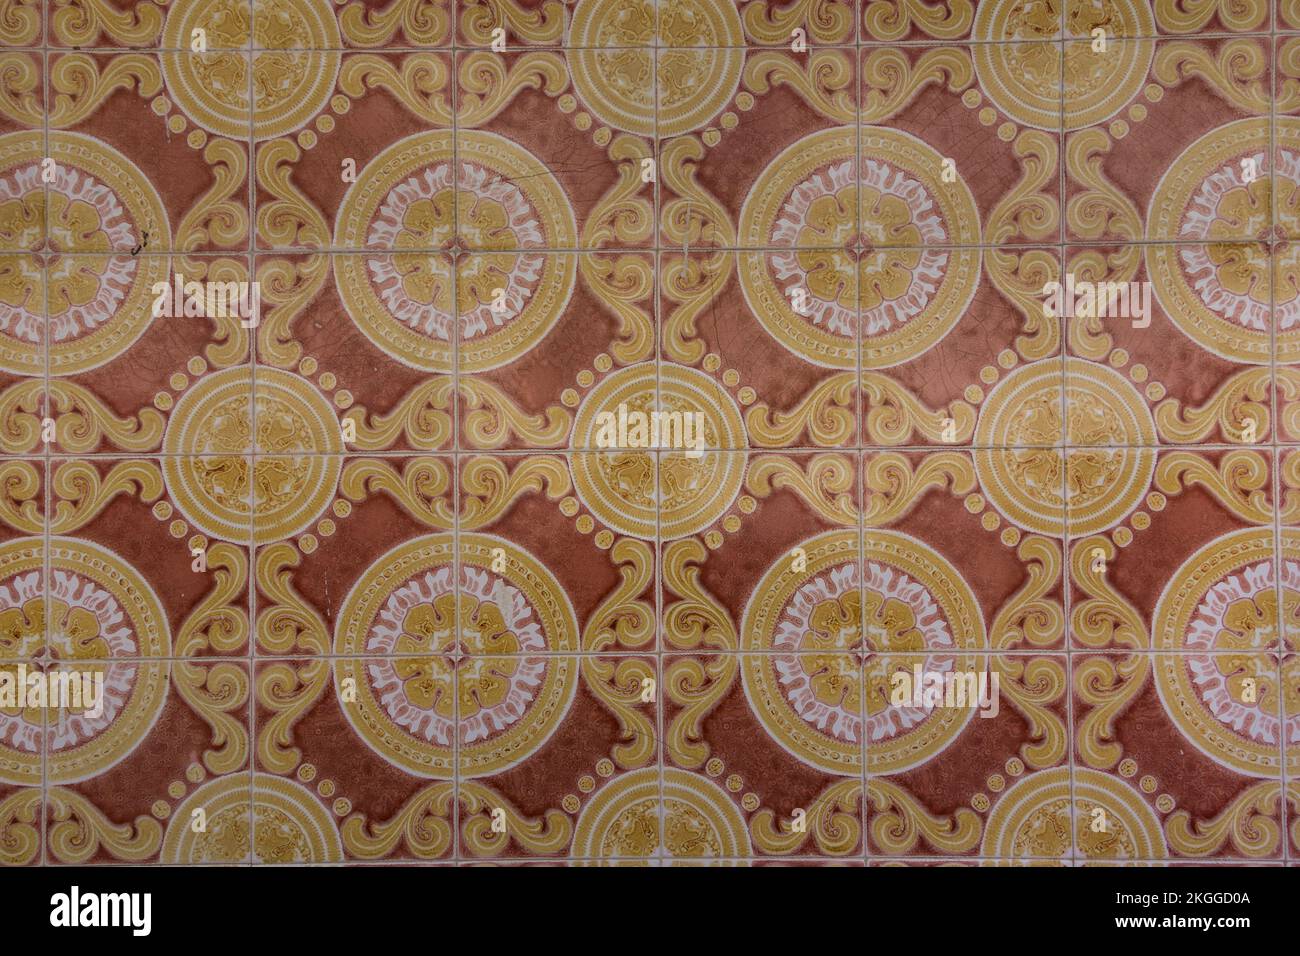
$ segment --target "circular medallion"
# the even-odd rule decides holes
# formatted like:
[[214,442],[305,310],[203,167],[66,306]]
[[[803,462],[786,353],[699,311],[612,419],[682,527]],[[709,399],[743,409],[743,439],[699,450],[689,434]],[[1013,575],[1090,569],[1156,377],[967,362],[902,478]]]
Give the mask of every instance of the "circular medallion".
[[[334,268],[340,296],[354,322],[376,346],[411,367],[438,372],[452,372],[453,314],[460,324],[459,367],[462,372],[480,372],[512,362],[539,343],[558,319],[571,295],[576,277],[576,256],[545,254],[548,249],[574,249],[578,242],[574,213],[558,181],[535,157],[505,138],[484,131],[461,130],[456,145],[459,175],[453,178],[452,135],[444,131],[414,134],[388,147],[368,165],[345,196],[336,220],[335,241],[339,248],[376,250],[384,255],[334,257]],[[457,229],[471,251],[458,262],[453,303],[452,258],[427,251],[453,247]]]
[[[1154,611],[1152,632],[1156,651],[1180,651],[1155,658],[1156,687],[1165,710],[1184,738],[1213,760],[1242,774],[1261,777],[1278,777],[1281,739],[1300,740],[1300,712],[1287,706],[1285,729],[1279,714],[1279,695],[1288,693],[1278,686],[1278,589],[1274,575],[1273,533],[1270,528],[1229,532],[1204,546],[1183,564],[1166,586]],[[1300,539],[1288,531],[1283,540],[1283,593],[1295,590],[1300,580]]]
[[[1109,529],[1135,508],[1154,476],[1156,431],[1148,406],[1130,383],[1117,372],[1101,364],[1070,357],[1063,377],[1059,359],[1048,359],[1013,370],[991,392],[982,406],[976,429],[974,458],[980,485],[995,508],[1012,524],[1037,533],[1062,536],[1067,508],[1071,535],[1084,536]],[[1065,454],[1059,446],[1064,434],[1072,448]],[[1062,423],[1061,398],[1064,389],[1066,416]]]
[[[17,691],[20,678],[28,685],[23,698],[0,708],[0,780],[18,785],[40,783],[42,740],[46,741],[46,780],[63,785],[97,776],[127,757],[144,740],[161,712],[168,694],[168,664],[156,661],[171,654],[168,621],[155,592],[137,571],[113,553],[93,543],[56,536],[49,539],[48,555],[52,586],[45,588],[45,549],[40,539],[18,539],[0,545],[0,666]],[[66,694],[67,707],[51,705],[49,694]],[[46,650],[50,658],[38,666],[30,659]],[[44,700],[34,697],[33,684],[44,688]]]
[[286,539],[308,527],[331,502],[341,471],[342,438],[333,408],[308,380],[290,372],[259,365],[256,375],[256,436],[253,430],[253,381],[251,367],[243,366],[218,371],[198,380],[176,403],[164,432],[162,468],[166,485],[182,514],[202,532],[228,541],[247,542],[251,531],[257,545]]
[[[1070,860],[1077,853],[1088,860],[1114,861],[1127,860],[1146,861],[1166,858],[1167,850],[1160,820],[1139,794],[1118,777],[1077,766],[1072,770],[1066,766],[1032,773],[1017,781],[998,801],[987,822],[980,855],[985,858]],[[1092,824],[1098,809],[1105,811],[1105,830],[1094,830]]]
[[[261,773],[238,773],[208,781],[192,793],[173,811],[163,841],[161,860],[162,864],[225,863],[297,864],[342,862],[345,854],[335,821],[310,790],[293,780]],[[207,826],[201,834],[193,831],[194,812],[202,809]]]
[[47,256],[43,272],[40,258],[19,253],[0,256],[0,369],[24,376],[45,375],[45,341],[49,339],[49,374],[59,376],[83,372],[111,361],[131,346],[151,323],[152,284],[169,280],[169,257],[124,255],[147,240],[150,246],[169,249],[171,240],[165,207],[151,183],[131,161],[107,144],[80,134],[50,131],[49,155],[55,164],[55,181],[45,185],[40,176],[46,151],[40,131],[0,135],[0,235],[8,248],[37,250],[47,238],[51,249],[77,251]]
[[[977,7],[972,30],[972,53],[980,86],[1002,112],[1023,125],[1053,131],[1078,129],[1105,121],[1125,107],[1142,88],[1155,54],[1155,23],[1148,5],[1107,3],[1074,5],[1066,11],[1072,34],[1087,38],[1064,43],[1065,61],[1062,67],[1061,12],[1059,4],[989,3]],[[1107,32],[1106,50],[1094,50],[1090,32],[1098,26]],[[1062,79],[1065,93],[1063,110]]]
[[610,781],[584,807],[576,823],[571,857],[595,865],[616,865],[620,859],[632,864],[653,860],[695,863],[712,859],[736,861],[751,856],[751,846],[744,818],[726,793],[708,778],[670,767],[663,769],[662,796],[659,769],[650,768],[634,771]]
[[[1242,119],[1222,125],[1198,138],[1169,166],[1153,191],[1147,213],[1147,236],[1210,243],[1268,238],[1272,214],[1270,203],[1269,125],[1265,119]],[[1231,288],[1241,289],[1241,274]],[[1256,173],[1252,176],[1249,171],[1252,162]],[[1297,129],[1293,120],[1290,129]]]
[[748,304],[768,332],[790,351],[822,367],[854,368],[860,331],[864,365],[874,368],[890,367],[919,356],[951,331],[972,299],[979,280],[981,255],[978,248],[948,249],[925,246],[979,244],[979,218],[974,199],[963,182],[941,183],[942,157],[924,142],[904,132],[878,127],[863,127],[860,177],[857,132],[849,127],[816,132],[791,145],[761,174],[742,207],[739,232],[741,246],[788,247],[765,255],[740,255],[740,282]]
[[356,702],[343,708],[356,733],[379,755],[410,773],[447,780],[453,776],[453,735],[458,721],[461,777],[484,776],[514,766],[541,747],[559,725],[574,698],[578,674],[576,658],[552,655],[578,651],[578,623],[566,594],[550,572],[532,556],[506,540],[479,534],[460,534],[460,588],[455,588],[451,534],[429,535],[400,545],[375,562],[352,589],[340,612],[334,645],[336,687],[356,687]]
[[654,363],[645,363],[614,371],[591,390],[575,416],[572,448],[591,452],[571,455],[570,464],[578,496],[599,521],[620,533],[651,540],[658,532],[664,539],[684,537],[707,528],[724,515],[739,493],[744,478],[745,454],[699,449],[745,449],[747,440],[739,408],[725,389],[705,373],[684,366],[664,365],[659,369],[657,396]]
[[[171,98],[192,121],[215,134],[239,140],[265,140],[292,133],[309,121],[328,105],[340,67],[342,42],[331,7],[300,0],[259,0],[253,35],[254,53],[249,50],[250,12],[246,5],[230,0],[214,2],[172,4],[163,29],[160,58],[163,78]],[[255,111],[250,113],[250,88],[255,93]],[[202,30],[202,50],[195,48],[199,35]]]
[[704,127],[730,102],[740,83],[746,53],[743,26],[735,6],[728,3],[706,3],[699,0],[677,0],[660,9],[638,0],[580,0],[573,14],[565,53],[574,87],[584,104],[606,125],[642,136],[672,137]]

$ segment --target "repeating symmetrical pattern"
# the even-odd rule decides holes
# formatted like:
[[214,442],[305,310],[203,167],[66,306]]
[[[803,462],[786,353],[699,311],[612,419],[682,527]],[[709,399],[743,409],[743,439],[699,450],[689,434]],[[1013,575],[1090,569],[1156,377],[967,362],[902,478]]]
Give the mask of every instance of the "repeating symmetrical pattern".
[[[1300,0],[0,0],[0,859],[5,863],[901,863],[1288,863],[1300,856]],[[893,698],[899,674],[996,678],[986,710]],[[103,679],[98,707],[3,697],[4,680],[66,673]],[[641,416],[676,421],[678,443],[630,438]]]

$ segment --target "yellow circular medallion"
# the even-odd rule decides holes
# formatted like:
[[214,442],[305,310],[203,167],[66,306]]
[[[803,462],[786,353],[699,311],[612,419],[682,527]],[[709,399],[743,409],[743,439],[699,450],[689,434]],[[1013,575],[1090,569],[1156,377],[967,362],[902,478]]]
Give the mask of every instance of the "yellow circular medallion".
[[566,594],[547,568],[531,555],[506,540],[486,535],[460,534],[460,586],[454,581],[452,534],[429,535],[398,546],[377,560],[354,586],[341,608],[335,638],[335,679],[342,701],[344,688],[355,688],[355,703],[344,703],[344,710],[355,731],[377,754],[411,774],[440,779],[452,779],[457,725],[461,777],[487,776],[517,764],[541,747],[559,725],[573,700],[578,676],[577,660],[565,655],[578,651],[578,626]]
[[751,846],[744,818],[726,793],[708,778],[670,767],[663,769],[662,792],[659,769],[651,767],[629,773],[609,782],[588,801],[577,821],[570,857],[591,865],[641,864],[650,859],[697,863],[713,859],[733,861],[751,856]]

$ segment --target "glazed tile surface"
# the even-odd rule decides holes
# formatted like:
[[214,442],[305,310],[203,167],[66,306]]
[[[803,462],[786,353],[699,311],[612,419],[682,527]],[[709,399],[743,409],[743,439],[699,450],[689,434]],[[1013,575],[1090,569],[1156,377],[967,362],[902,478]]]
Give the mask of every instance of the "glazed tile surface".
[[[1300,2],[948,0],[0,0],[0,861],[15,866],[77,863],[738,865],[1293,864],[1300,845]],[[20,677],[57,688],[59,675],[102,680],[100,703],[4,696]],[[928,673],[976,700],[896,695]]]

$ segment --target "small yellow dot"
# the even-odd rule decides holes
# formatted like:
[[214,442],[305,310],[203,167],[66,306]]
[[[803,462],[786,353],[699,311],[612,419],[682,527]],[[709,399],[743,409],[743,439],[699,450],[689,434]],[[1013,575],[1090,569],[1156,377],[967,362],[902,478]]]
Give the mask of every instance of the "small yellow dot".
[[198,355],[190,358],[187,364],[187,369],[193,376],[199,376],[205,373],[208,367],[206,361]]
[[999,374],[996,368],[989,366],[984,366],[979,373],[981,380],[987,384],[992,384],[997,381]]
[[743,780],[739,774],[733,774],[728,776],[725,782],[726,788],[733,793],[739,791],[743,786]]
[[1164,91],[1162,87],[1157,84],[1153,83],[1147,85],[1144,90],[1144,94],[1149,101],[1153,102],[1158,102],[1164,97]]
[[193,149],[197,150],[201,149],[206,145],[207,139],[207,135],[205,131],[196,128],[187,135],[187,144]]
[[986,512],[981,519],[982,526],[989,532],[996,530],[1000,523],[999,517],[995,514],[991,512]]
[[1138,530],[1145,530],[1150,527],[1151,519],[1147,513],[1143,512],[1136,512],[1131,519],[1132,526]]
[[753,513],[757,506],[756,499],[748,495],[743,495],[738,502],[738,507],[741,512],[745,514],[749,514]]
[[590,793],[595,787],[596,783],[594,778],[589,775],[582,775],[578,781],[578,789],[584,793]]
[[740,389],[737,394],[737,399],[742,405],[747,406],[753,403],[757,397],[755,391],[752,387],[746,386]]
[[170,111],[170,103],[167,97],[163,96],[157,96],[151,102],[150,106],[154,113],[159,116],[164,116]]
[[337,384],[336,376],[330,372],[324,372],[319,379],[319,383],[324,390],[332,390]]
[[983,510],[985,502],[982,496],[978,494],[970,494],[965,498],[964,503],[967,510],[972,514],[977,514]]
[[161,392],[154,396],[153,403],[160,410],[166,411],[172,408],[173,404],[172,396],[169,393]]
[[594,527],[594,522],[591,516],[586,514],[579,516],[576,522],[577,530],[581,533],[586,534],[591,532]]
[[185,535],[188,529],[187,523],[179,519],[172,522],[169,527],[169,533],[174,537],[179,539]]
[[717,129],[709,128],[704,131],[701,137],[706,146],[713,147],[717,146],[721,139],[721,133]]
[[720,117],[720,123],[723,128],[729,130],[736,128],[739,122],[739,118],[735,113],[727,112]]
[[349,390],[341,389],[334,393],[333,399],[335,406],[340,409],[348,409],[353,403],[353,395]]
[[557,99],[557,106],[563,113],[569,113],[576,109],[577,103],[577,99],[571,94],[566,94]]
[[971,799],[971,804],[974,809],[979,812],[985,812],[990,808],[991,804],[988,796],[982,793],[977,793]]
[[1136,382],[1144,382],[1148,376],[1148,370],[1143,364],[1135,364],[1130,370],[1130,377]]
[[1123,368],[1128,362],[1130,357],[1128,352],[1120,347],[1112,351],[1108,360],[1110,365],[1115,368]]
[[723,771],[725,766],[722,760],[715,757],[708,761],[705,768],[707,774],[711,777],[718,777]]
[[607,758],[602,758],[596,765],[596,771],[599,776],[607,778],[611,776],[614,772],[614,765],[612,761]]
[[705,356],[702,364],[705,371],[712,373],[717,371],[721,366],[721,358],[716,354],[710,353]]
[[581,806],[581,802],[577,796],[573,794],[567,794],[562,799],[562,806],[568,813],[573,814],[578,812]]
[[574,120],[575,126],[579,129],[584,131],[590,128],[592,121],[590,115],[584,112],[580,112],[575,115]]
[[965,106],[969,108],[973,108],[979,105],[982,100],[982,96],[978,90],[972,88],[965,91],[962,96],[962,101]]
[[173,510],[171,505],[167,502],[163,501],[159,501],[154,505],[152,510],[155,517],[159,520],[165,520],[171,517]]
[[1005,142],[1009,142],[1015,137],[1016,127],[1014,123],[1010,122],[1005,122],[998,127],[997,136]]
[[345,798],[338,798],[333,805],[333,810],[336,815],[341,817],[346,815],[351,811],[352,807],[351,801]]
[[966,401],[973,404],[981,402],[984,397],[984,391],[977,385],[972,384],[967,386],[964,392],[964,397]]
[[741,528],[741,520],[736,515],[729,515],[722,521],[723,529],[729,533],[735,533]]
[[1022,761],[1018,757],[1014,757],[1007,760],[1005,766],[1007,773],[1013,776],[1020,776],[1024,771],[1025,767]]
[[1013,527],[1006,527],[1001,534],[1001,540],[1004,545],[1008,547],[1014,547],[1018,545],[1021,536],[1019,530]]
[[1138,767],[1136,761],[1130,758],[1126,758],[1120,762],[1118,768],[1120,775],[1126,778],[1130,778],[1136,774]]
[[729,387],[735,387],[738,383],[740,379],[739,373],[734,369],[728,369],[723,374],[722,379],[725,385]]
[[304,534],[299,537],[297,544],[300,550],[305,554],[311,554],[317,549],[317,540],[313,534]]
[[186,388],[189,383],[189,378],[185,374],[177,372],[171,375],[169,379],[169,385],[173,390],[180,391]]
[[713,550],[715,550],[723,544],[724,540],[723,535],[719,532],[715,530],[711,530],[705,534],[704,539],[706,546]]
[[168,793],[172,798],[177,799],[183,797],[186,791],[186,785],[180,781],[174,781],[168,785]]
[[317,529],[320,534],[324,537],[332,536],[335,532],[337,527],[333,520],[326,518],[318,522]]
[[595,378],[594,374],[590,370],[584,369],[577,374],[576,379],[577,383],[584,388],[588,387],[594,382]]
[[739,109],[746,111],[752,109],[755,104],[755,97],[747,91],[743,91],[736,96],[736,104]]
[[316,127],[322,133],[329,133],[335,128],[335,119],[327,114],[321,114],[316,120]]
[[747,811],[751,812],[757,809],[761,803],[760,799],[756,793],[751,792],[745,794],[741,800],[742,807]]
[[167,122],[168,129],[174,134],[178,134],[184,131],[187,125],[185,118],[179,115],[172,115]]
[[158,819],[163,820],[168,818],[171,812],[171,808],[169,804],[162,800],[158,800],[152,805],[151,810],[152,814]]
[[995,110],[989,107],[983,107],[977,115],[979,122],[983,125],[988,126],[992,125],[997,119],[997,115]]
[[1126,527],[1121,527],[1116,529],[1112,534],[1112,538],[1117,545],[1122,548],[1130,544],[1133,538],[1132,531]]
[[575,407],[579,402],[580,398],[577,392],[571,388],[567,388],[562,391],[560,396],[562,404],[568,407]]
[[323,780],[318,784],[317,791],[322,797],[332,797],[336,791],[334,782],[330,780]]
[[1146,499],[1147,506],[1154,511],[1162,511],[1166,505],[1167,501],[1166,496],[1159,492],[1151,492]]
[[1162,794],[1157,799],[1155,803],[1157,809],[1162,813],[1168,813],[1174,809],[1176,805],[1174,798],[1168,794]]
[[206,550],[207,544],[207,540],[205,536],[201,535],[194,535],[189,540],[187,544],[191,551],[195,549]]
[[1111,123],[1109,129],[1112,136],[1116,139],[1121,139],[1125,137],[1129,131],[1129,126],[1127,122],[1121,119],[1117,119]]
[[1011,369],[1018,363],[1018,356],[1012,350],[1004,349],[999,354],[997,358],[998,364],[1005,369]]
[[[187,768],[185,776],[190,783],[195,784],[202,782],[206,776],[206,772],[203,766],[197,763],[191,763]],[[182,793],[184,792],[182,787]]]
[[310,356],[305,356],[299,364],[299,370],[302,375],[310,377],[318,370],[318,364],[316,359]]
[[340,94],[333,96],[330,102],[330,106],[334,113],[341,115],[346,114],[350,109],[351,105],[351,101],[347,96]]
[[305,783],[310,782],[315,779],[316,773],[316,768],[311,763],[305,763],[299,767],[297,774],[300,781]]
[[609,355],[602,353],[597,355],[593,361],[593,364],[597,371],[606,372],[612,368],[613,362]]
[[1152,775],[1144,775],[1139,782],[1140,789],[1147,793],[1152,793],[1158,788],[1158,782]]
[[994,792],[1001,792],[1005,786],[1005,778],[998,774],[993,774],[988,779],[986,784],[988,788]]
[[606,528],[597,533],[593,540],[596,546],[603,550],[607,549],[612,546],[614,539],[613,533]]
[[603,147],[608,144],[611,138],[611,130],[607,127],[602,127],[593,134],[593,139],[596,144]]
[[335,515],[341,518],[347,517],[352,512],[352,506],[350,502],[342,499],[337,499],[333,504],[332,509]]
[[564,516],[569,517],[573,517],[579,511],[579,503],[576,498],[570,496],[565,498],[560,502],[559,509]]
[[1129,113],[1130,118],[1136,122],[1141,122],[1148,116],[1148,110],[1143,104],[1137,103],[1130,108]]
[[1160,401],[1165,395],[1165,389],[1163,385],[1158,382],[1151,382],[1145,390],[1145,394],[1150,401]]

